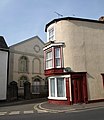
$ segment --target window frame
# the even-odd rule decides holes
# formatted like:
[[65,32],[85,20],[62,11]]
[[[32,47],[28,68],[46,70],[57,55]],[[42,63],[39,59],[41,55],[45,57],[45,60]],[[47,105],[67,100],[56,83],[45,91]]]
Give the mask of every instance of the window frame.
[[[44,51],[44,69],[47,70],[53,68],[62,68],[63,66],[63,47],[61,46],[52,46],[52,47]],[[53,62],[51,64],[53,65],[49,67],[47,67],[47,63],[46,62],[51,60]],[[47,53],[50,52],[51,50],[51,56],[52,54],[51,59],[47,59]],[[56,50],[59,49],[59,56],[56,56]],[[56,61],[58,58],[59,62],[59,65],[56,65]]]
[[55,39],[55,30],[54,26],[50,28],[49,27],[47,34],[47,41],[54,41]]
[[[40,94],[40,81],[38,80],[34,80],[32,84],[32,88],[32,94]],[[36,91],[37,87],[38,89],[38,91]],[[33,91],[34,88],[35,86],[35,91],[34,89]],[[34,83],[35,83],[35,84],[34,85]]]
[[21,56],[18,63],[19,64],[18,67],[19,72],[24,73],[28,73],[29,67],[28,69],[29,65],[28,66],[29,63],[28,58],[25,56]]
[[[55,48],[54,52],[55,50],[54,54],[55,58],[54,56],[54,60],[55,66],[54,64],[55,68],[60,68],[61,66],[62,61],[61,57],[62,59],[61,54],[61,47],[55,47],[54,50]],[[59,49],[59,56],[57,58],[56,54],[56,50]],[[56,60],[59,60],[60,64],[59,62],[60,65],[56,65]]]
[[[49,84],[49,94],[48,99],[54,99],[63,100],[67,100],[66,95],[66,82],[65,77],[61,76],[57,77],[50,77],[48,78]],[[58,89],[58,85],[56,84],[58,84],[57,79],[60,78],[62,79],[63,77],[64,85],[64,89],[63,87],[64,91],[64,96],[62,97],[58,97],[58,92],[57,94]],[[53,98],[51,95],[51,81],[50,83],[51,79],[54,79],[55,81],[55,96]]]
[[[53,60],[52,49],[50,49],[47,51],[46,51],[45,55],[46,53],[45,58],[45,69],[48,69],[53,68]],[[51,53],[51,58],[48,58],[47,60],[47,53]],[[52,66],[47,66],[48,63],[46,62],[52,62],[51,65]]]

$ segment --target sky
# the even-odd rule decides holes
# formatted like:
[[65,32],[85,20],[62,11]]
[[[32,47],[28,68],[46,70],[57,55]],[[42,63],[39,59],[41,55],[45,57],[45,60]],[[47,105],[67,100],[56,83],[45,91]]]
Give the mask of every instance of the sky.
[[59,17],[56,13],[56,12],[62,15],[64,16],[62,17],[71,17],[84,18],[98,20],[98,18],[104,15],[104,0],[0,0],[0,36],[2,36],[4,37],[6,41],[8,46],[10,46],[17,43],[25,40],[35,36],[39,36],[42,41],[46,42],[46,36],[45,29],[45,25],[52,20],[57,18]]

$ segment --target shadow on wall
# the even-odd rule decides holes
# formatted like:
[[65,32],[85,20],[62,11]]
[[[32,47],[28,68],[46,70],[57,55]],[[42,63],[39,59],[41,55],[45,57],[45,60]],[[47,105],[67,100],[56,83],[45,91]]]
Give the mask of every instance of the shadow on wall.
[[89,78],[96,79],[88,73],[87,74],[87,78]]

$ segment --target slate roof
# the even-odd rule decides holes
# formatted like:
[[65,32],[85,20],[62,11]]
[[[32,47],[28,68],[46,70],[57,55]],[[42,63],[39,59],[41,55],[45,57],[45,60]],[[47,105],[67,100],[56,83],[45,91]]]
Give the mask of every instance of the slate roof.
[[47,24],[46,24],[45,28],[45,32],[47,32],[47,30],[48,26],[56,22],[63,20],[71,20],[84,21],[88,22],[99,23],[104,24],[104,21],[97,20],[87,19],[83,18],[69,17],[63,17],[65,18],[60,18],[54,19]]
[[7,45],[3,36],[0,36],[0,49],[4,50],[8,50],[9,49]]

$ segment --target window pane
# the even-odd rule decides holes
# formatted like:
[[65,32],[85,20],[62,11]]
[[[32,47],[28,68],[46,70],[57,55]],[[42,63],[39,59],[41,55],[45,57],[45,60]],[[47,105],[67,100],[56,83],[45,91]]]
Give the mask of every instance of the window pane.
[[53,40],[54,38],[54,28],[53,28],[49,30],[49,40]]
[[55,48],[55,65],[56,67],[61,65],[60,52],[60,48]]
[[32,92],[35,94],[39,94],[40,92],[40,82],[38,81],[34,81],[32,87]]
[[46,54],[46,59],[52,59],[52,51],[48,52]]
[[50,89],[51,97],[55,97],[55,80],[56,79],[52,78],[50,80]]
[[60,58],[60,48],[55,48],[55,58]]
[[57,78],[57,97],[65,97],[65,91],[64,82],[64,78]]
[[60,62],[60,58],[56,58],[55,60],[55,64],[56,66],[60,66],[61,65]]
[[52,51],[48,52],[46,54],[46,68],[51,68],[52,66]]
[[23,55],[20,59],[19,63],[20,69],[19,67],[20,72],[28,72],[28,61],[26,57],[24,56]]

